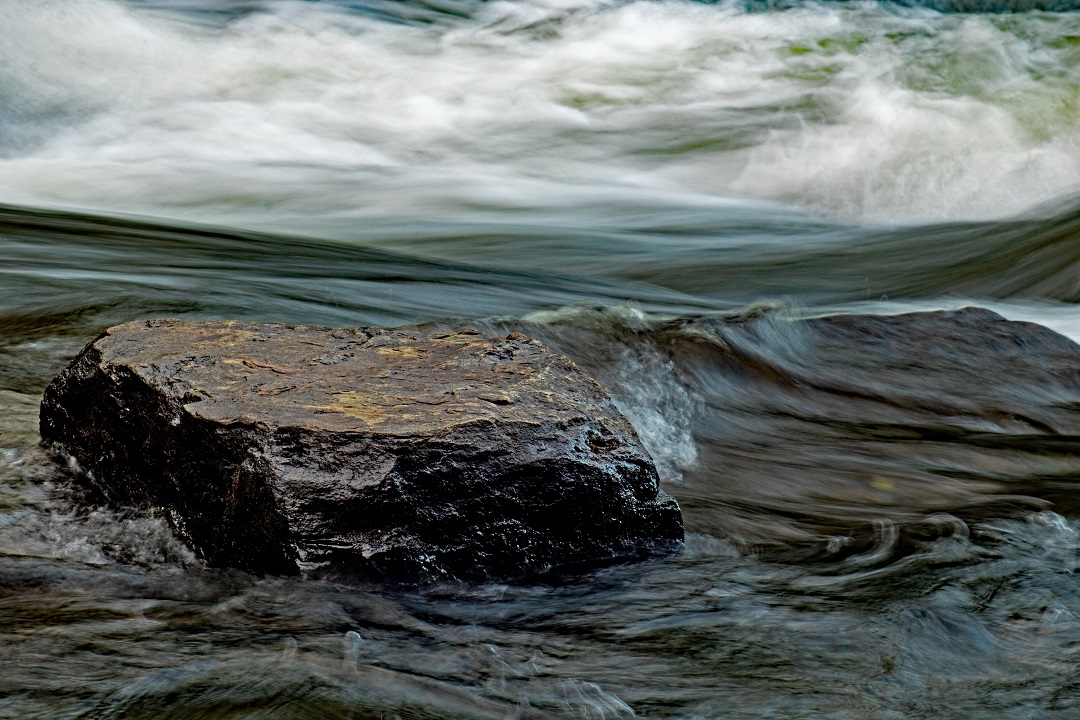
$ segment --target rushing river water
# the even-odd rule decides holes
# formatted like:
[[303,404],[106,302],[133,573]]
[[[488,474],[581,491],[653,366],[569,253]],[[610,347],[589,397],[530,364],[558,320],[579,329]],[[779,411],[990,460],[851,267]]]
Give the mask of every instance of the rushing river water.
[[[1080,389],[1047,371],[1039,347],[1010,368],[974,371],[978,353],[963,343],[928,361],[920,345],[885,355],[854,342],[821,344],[804,318],[833,313],[884,314],[976,304],[1080,338],[1080,20],[1072,2],[941,0],[930,7],[883,3],[483,0],[1,0],[0,30],[0,716],[14,718],[1074,718],[1080,716],[1080,532]],[[158,316],[239,318],[341,326],[463,321],[491,331],[524,330],[568,354],[610,391],[656,458],[666,490],[681,501],[689,537],[679,555],[541,582],[405,590],[253,576],[207,568],[155,517],[111,510],[38,446],[37,409],[43,386],[104,326]],[[1015,409],[980,415],[986,397]],[[934,407],[974,407],[960,420]],[[1054,412],[1063,425],[1026,420]]]

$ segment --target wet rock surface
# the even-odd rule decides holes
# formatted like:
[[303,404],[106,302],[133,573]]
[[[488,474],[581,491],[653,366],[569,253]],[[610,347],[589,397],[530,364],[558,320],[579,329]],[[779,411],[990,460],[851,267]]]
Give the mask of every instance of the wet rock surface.
[[526,576],[569,564],[601,562],[671,548],[682,539],[682,520],[677,503],[659,490],[656,470],[632,428],[600,387],[567,359],[524,335],[484,338],[475,331],[344,329],[237,322],[159,320],[115,326],[89,345],[46,390],[41,411],[41,437],[77,460],[111,502],[121,506],[164,509],[177,531],[211,564],[272,573],[345,573],[413,581],[502,579]]

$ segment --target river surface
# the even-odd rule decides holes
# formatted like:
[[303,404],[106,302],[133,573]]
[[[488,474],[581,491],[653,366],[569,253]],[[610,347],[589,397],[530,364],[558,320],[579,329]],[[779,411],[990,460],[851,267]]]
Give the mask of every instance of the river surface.
[[[0,5],[0,718],[1074,718],[1080,716],[1080,432],[1080,395],[1035,347],[1016,367],[975,371],[978,352],[961,342],[926,361],[920,345],[885,355],[853,340],[823,346],[803,318],[981,306],[1080,339],[1080,17],[1071,0],[944,0],[923,4],[778,1],[470,0],[1,0]],[[259,577],[205,567],[156,516],[102,507],[85,484],[38,447],[37,416],[41,390],[83,345],[112,323],[160,317],[252,319],[337,326],[464,322],[489,331],[524,330],[566,353],[610,391],[657,461],[665,489],[682,503],[688,536],[679,554],[575,575],[505,584],[402,589]],[[1015,409],[982,413],[990,396]]]

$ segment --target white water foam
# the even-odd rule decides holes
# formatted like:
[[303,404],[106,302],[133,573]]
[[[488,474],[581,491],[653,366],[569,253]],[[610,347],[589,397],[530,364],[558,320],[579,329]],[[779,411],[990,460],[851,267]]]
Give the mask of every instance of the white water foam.
[[676,204],[733,196],[782,201],[830,216],[889,221],[1004,216],[1080,187],[1080,54],[1077,21],[1068,15],[952,16],[866,4],[808,6],[780,12],[749,13],[737,8],[676,1],[541,0],[487,3],[472,18],[427,26],[392,23],[326,3],[274,2],[222,25],[200,22],[190,13],[153,12],[111,0],[8,0],[0,8],[0,199],[264,224],[299,217],[423,214],[441,218],[560,204],[591,189],[632,203],[644,191]]
[[661,481],[675,485],[682,481],[684,471],[692,468],[697,459],[697,450],[692,431],[698,403],[676,379],[671,361],[661,358],[657,352],[643,349],[627,350],[619,357],[617,373],[619,380],[614,399],[619,409],[631,422],[655,462]]
[[[677,378],[674,363],[648,342],[627,342],[616,351],[609,366],[592,369],[596,377],[610,394],[617,407],[631,423],[655,464],[661,481],[666,484],[680,484],[685,471],[689,470],[697,463],[698,454],[693,432],[696,418],[703,412],[701,399],[694,394]],[[647,315],[637,307],[630,305],[601,308],[576,305],[534,313],[526,317],[527,321],[550,325],[565,324],[591,327],[602,332],[618,334],[620,330],[646,331],[663,317]]]

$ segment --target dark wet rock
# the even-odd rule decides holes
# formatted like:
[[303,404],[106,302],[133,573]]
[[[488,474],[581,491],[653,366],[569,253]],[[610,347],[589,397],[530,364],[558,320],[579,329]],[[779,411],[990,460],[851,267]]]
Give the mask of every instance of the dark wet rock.
[[633,430],[601,388],[564,357],[520,334],[488,339],[472,331],[336,329],[241,322],[161,320],[115,326],[89,345],[46,390],[41,411],[41,436],[75,458],[113,504],[163,509],[181,535],[211,564],[279,574],[342,568],[347,572],[406,580],[514,578],[573,563],[592,563],[669,548],[682,539],[681,516],[676,502],[659,490],[656,470]]
[[1063,335],[1038,324],[1009,320],[985,308],[969,307],[956,310],[921,312],[892,315],[834,315],[806,321],[809,345],[826,366],[808,385],[847,401],[847,408],[860,408],[859,423],[869,432],[873,415],[878,422],[920,427],[927,437],[967,438],[971,442],[987,433],[995,436],[993,443],[1007,442],[1007,436],[1059,436],[1080,434],[1080,422],[1075,401],[1080,398],[1080,346]]
[[[836,558],[835,539],[854,553],[894,543],[899,553],[918,537],[934,537],[950,524],[1016,516],[1053,507],[1062,513],[1077,508],[1075,479],[1080,471],[1080,346],[1053,330],[1033,323],[1011,321],[991,311],[973,308],[889,315],[838,315],[802,320],[765,317],[671,329],[672,342],[686,378],[709,377],[704,401],[726,418],[737,411],[754,418],[753,425],[717,424],[708,441],[699,440],[700,468],[680,489],[683,503],[698,504],[704,489],[721,482],[709,468],[724,468],[723,483],[710,528],[723,524],[732,536],[748,539],[758,553],[767,545],[778,549],[811,546],[815,557]],[[688,529],[697,529],[700,516],[690,518]],[[739,508],[745,515],[733,518],[729,508]]]

